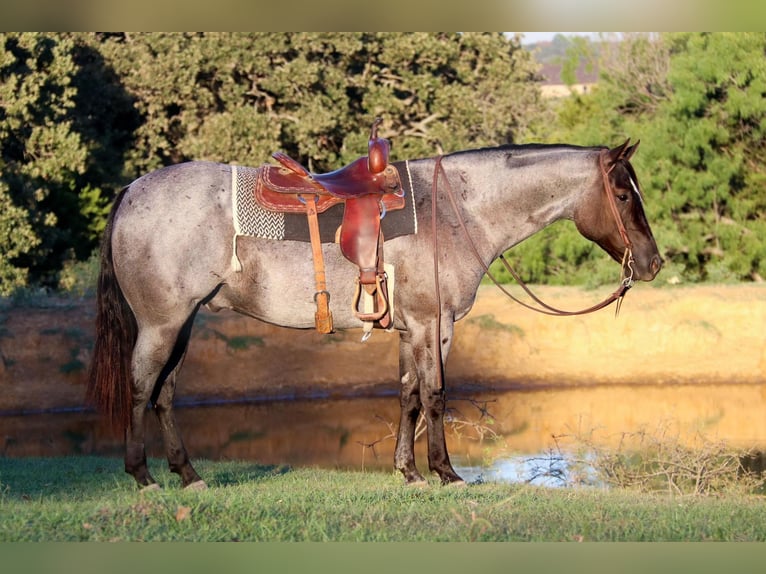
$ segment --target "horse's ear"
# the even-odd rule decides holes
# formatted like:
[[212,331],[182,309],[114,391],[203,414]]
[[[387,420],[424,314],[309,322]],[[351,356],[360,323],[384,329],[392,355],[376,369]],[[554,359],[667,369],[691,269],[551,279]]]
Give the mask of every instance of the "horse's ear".
[[627,147],[624,152],[622,158],[626,160],[629,160],[634,154],[638,147],[640,143],[640,140],[637,140],[636,143],[631,146]]
[[639,144],[640,140],[636,142],[633,146],[629,146],[630,140],[629,138],[622,144],[609,150],[609,163],[612,164],[622,159],[627,160],[632,156]]

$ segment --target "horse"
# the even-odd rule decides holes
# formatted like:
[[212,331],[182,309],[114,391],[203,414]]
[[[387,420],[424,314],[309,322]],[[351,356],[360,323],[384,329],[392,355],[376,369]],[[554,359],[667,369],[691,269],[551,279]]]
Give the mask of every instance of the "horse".
[[[418,223],[416,232],[385,240],[385,260],[396,270],[392,328],[399,336],[399,388],[400,416],[393,463],[408,485],[427,482],[414,463],[415,424],[423,412],[427,431],[428,468],[445,484],[463,483],[450,462],[444,435],[445,391],[444,367],[453,341],[454,323],[469,314],[488,264],[507,250],[557,220],[572,220],[581,234],[622,265],[624,280],[621,296],[633,280],[653,281],[663,263],[644,211],[644,200],[630,159],[639,144],[628,141],[615,147],[556,144],[501,145],[393,163],[406,178]],[[228,309],[271,324],[296,329],[311,329],[314,321],[311,247],[306,242],[245,236],[235,238],[231,196],[232,166],[224,163],[193,161],[167,166],[143,175],[121,190],[113,202],[102,241],[97,297],[96,336],[86,395],[125,438],[125,469],[141,488],[159,488],[148,469],[144,444],[144,418],[150,404],[158,419],[170,470],[179,475],[183,488],[207,488],[190,461],[174,416],[173,399],[196,313],[204,305],[213,310]],[[335,328],[345,330],[362,326],[351,307],[357,268],[340,254],[337,243],[323,243],[322,248]]]

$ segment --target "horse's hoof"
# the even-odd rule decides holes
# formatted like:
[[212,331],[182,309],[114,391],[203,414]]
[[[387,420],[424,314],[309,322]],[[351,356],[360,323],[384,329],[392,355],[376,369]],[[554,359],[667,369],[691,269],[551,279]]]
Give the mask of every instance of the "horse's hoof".
[[207,484],[202,480],[197,480],[184,487],[184,490],[196,491],[200,491],[207,490],[208,488]]
[[156,491],[162,490],[159,484],[157,483],[152,483],[147,485],[140,487],[140,493]]

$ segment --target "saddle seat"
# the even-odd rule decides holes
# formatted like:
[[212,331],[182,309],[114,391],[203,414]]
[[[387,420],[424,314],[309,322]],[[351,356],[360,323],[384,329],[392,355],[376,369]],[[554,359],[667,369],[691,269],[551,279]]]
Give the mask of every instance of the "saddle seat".
[[385,210],[389,211],[404,208],[404,201],[399,174],[393,165],[388,164],[377,173],[371,171],[369,157],[361,157],[344,167],[334,171],[322,174],[311,173],[299,163],[282,152],[276,152],[272,155],[282,166],[266,165],[262,166],[256,191],[256,199],[261,206],[272,211],[295,213],[305,212],[305,196],[315,196],[317,212],[322,213],[334,205],[353,199],[371,195],[377,196],[382,203]]
[[[377,128],[381,121],[377,119],[373,124],[368,145],[368,154],[337,170],[322,174],[311,173],[298,162],[280,151],[272,155],[281,165],[265,165],[260,168],[255,191],[256,200],[265,209],[278,212],[307,213],[315,271],[317,313],[315,319],[317,330],[326,334],[333,331],[324,271],[317,215],[339,203],[345,204],[342,224],[336,236],[343,255],[359,267],[356,291],[352,305],[355,315],[363,321],[367,337],[375,323],[386,329],[392,324],[383,259],[383,238],[379,222],[387,211],[403,209],[405,202],[398,171],[389,162],[390,145],[387,139],[377,137]],[[364,312],[359,310],[362,289],[373,299],[366,299]]]
[[399,179],[395,169],[392,165],[388,165],[379,173],[373,172],[369,166],[369,158],[361,157],[346,166],[337,170],[322,174],[309,173],[302,165],[283,153],[277,152],[271,156],[284,166],[269,174],[271,183],[280,193],[313,193],[326,194],[343,200],[372,194],[399,193]]

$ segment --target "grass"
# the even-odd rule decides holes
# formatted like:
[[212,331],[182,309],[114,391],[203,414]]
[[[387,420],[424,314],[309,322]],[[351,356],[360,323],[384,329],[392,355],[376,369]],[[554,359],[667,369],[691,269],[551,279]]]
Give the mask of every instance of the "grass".
[[37,541],[540,541],[766,541],[766,498],[752,495],[682,496],[621,490],[574,488],[555,489],[518,484],[489,483],[445,488],[433,481],[423,488],[406,487],[398,474],[265,466],[247,462],[196,461],[196,466],[211,487],[206,492],[181,491],[177,478],[166,470],[163,460],[149,461],[163,491],[139,492],[117,458],[69,457],[61,458],[0,459],[0,542]]
[[229,349],[237,351],[238,350],[245,350],[252,346],[263,347],[265,343],[262,337],[246,335],[239,336],[227,337],[227,345]]
[[236,351],[245,350],[254,346],[259,347],[263,347],[265,343],[262,337],[249,335],[239,335],[229,337],[212,326],[216,323],[221,321],[220,317],[198,314],[195,318],[195,327],[197,331],[203,339],[215,338],[225,342],[228,348],[232,351]]
[[507,324],[498,321],[493,314],[484,314],[479,316],[468,319],[468,323],[475,324],[479,326],[483,330],[505,331],[514,335],[524,338],[525,334],[523,329],[515,325]]

